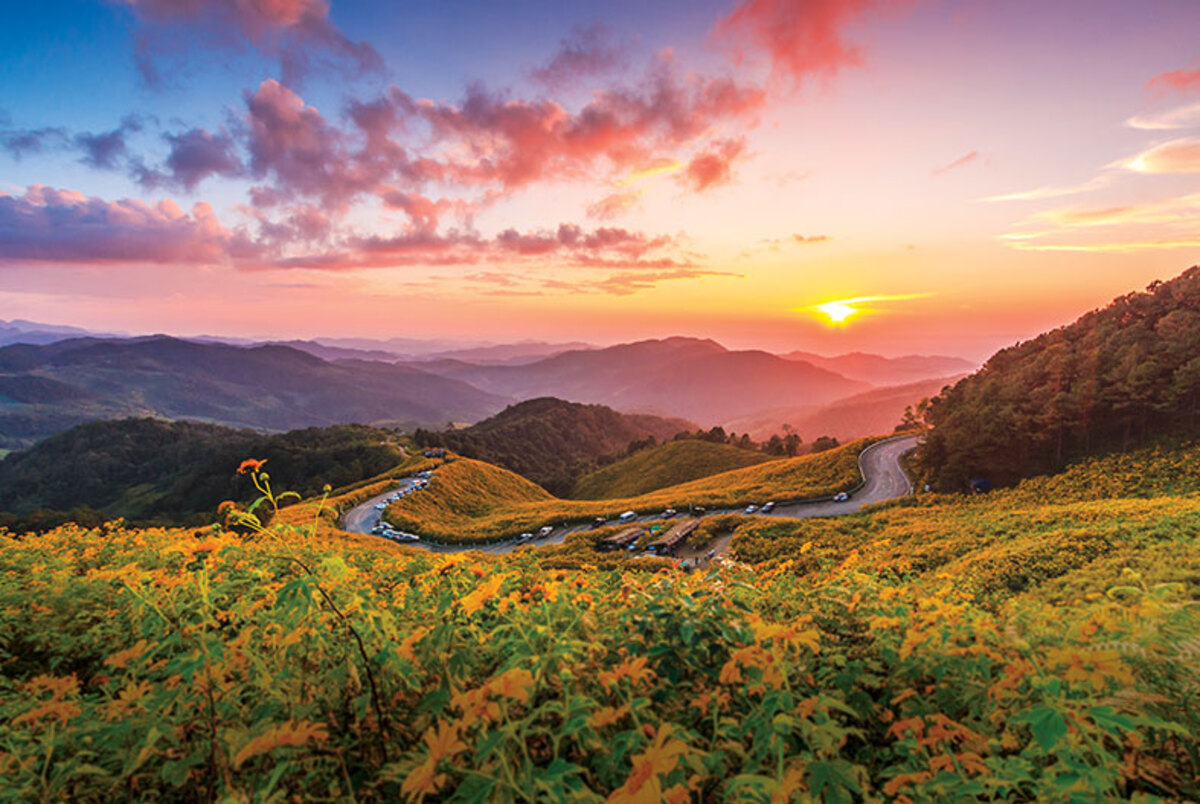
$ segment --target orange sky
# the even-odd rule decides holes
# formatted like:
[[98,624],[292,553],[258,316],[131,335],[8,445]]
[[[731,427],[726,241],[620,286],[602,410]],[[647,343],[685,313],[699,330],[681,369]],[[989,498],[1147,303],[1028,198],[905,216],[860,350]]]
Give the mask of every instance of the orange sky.
[[[295,0],[264,7],[199,3],[187,15],[165,0],[146,0],[133,7],[98,5],[69,32],[55,27],[52,7],[25,10],[5,36],[0,64],[29,78],[0,103],[0,315],[114,331],[283,337],[343,336],[612,342],[675,334],[711,336],[730,346],[789,350],[953,353],[977,359],[1198,262],[1200,206],[1200,6],[1187,2],[869,2],[865,0],[738,0],[657,6],[647,14],[621,2],[601,11],[534,3],[500,25],[477,3],[401,14],[389,4],[323,7]],[[130,29],[144,41],[188,43],[159,67],[186,65],[176,81],[155,80],[135,54]],[[813,307],[832,300],[875,298],[838,326]],[[191,33],[218,25],[245,41],[217,45]],[[73,38],[72,62],[53,62],[47,43]],[[91,70],[126,90],[99,94],[86,85]],[[101,47],[124,49],[126,62],[101,61]],[[297,72],[297,54],[330,70]],[[423,31],[416,40],[379,32]]]

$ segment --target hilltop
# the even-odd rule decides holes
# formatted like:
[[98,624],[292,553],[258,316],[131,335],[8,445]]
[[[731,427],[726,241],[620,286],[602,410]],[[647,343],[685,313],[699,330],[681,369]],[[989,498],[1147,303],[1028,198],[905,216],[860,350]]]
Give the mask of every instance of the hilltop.
[[996,353],[980,370],[933,399],[926,418],[933,427],[918,454],[918,465],[939,489],[964,489],[971,478],[985,478],[997,484],[1012,484],[1024,477],[1052,472],[1081,457],[1134,448],[1166,437],[1194,435],[1200,428],[1200,267],[1194,267],[1172,280],[1154,283],[1143,293],[1130,293],[1068,325]]
[[459,454],[489,462],[516,472],[553,492],[565,494],[572,488],[575,478],[593,468],[600,457],[626,451],[631,442],[649,439],[666,440],[681,432],[695,429],[695,425],[682,419],[619,413],[605,406],[575,403],[553,398],[538,398],[511,405],[496,415],[466,428],[435,433],[419,431],[413,435],[423,445],[449,447]]
[[684,483],[716,474],[769,461],[771,457],[761,452],[692,438],[687,438],[640,450],[627,457],[580,477],[576,482],[569,496],[573,499],[585,499],[589,500],[633,497],[667,487]]

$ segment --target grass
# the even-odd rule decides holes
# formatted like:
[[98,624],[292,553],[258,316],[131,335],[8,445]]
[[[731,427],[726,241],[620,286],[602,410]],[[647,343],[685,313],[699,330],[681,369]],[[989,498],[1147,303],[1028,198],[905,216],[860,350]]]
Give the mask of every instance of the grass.
[[426,491],[410,495],[390,505],[384,517],[395,526],[439,542],[460,544],[483,543],[534,530],[545,524],[586,521],[598,516],[613,516],[628,510],[649,514],[672,506],[681,511],[690,504],[712,508],[732,507],[772,499],[779,501],[821,496],[853,488],[861,481],[857,455],[873,440],[863,439],[829,451],[788,459],[775,460],[715,475],[636,496],[604,500],[564,500],[553,497],[535,485],[506,470],[482,462],[465,459],[454,460],[437,470]]
[[769,461],[771,457],[757,451],[741,449],[727,444],[718,444],[691,438],[665,443],[639,452],[579,478],[570,498],[589,500],[629,498],[728,471]]

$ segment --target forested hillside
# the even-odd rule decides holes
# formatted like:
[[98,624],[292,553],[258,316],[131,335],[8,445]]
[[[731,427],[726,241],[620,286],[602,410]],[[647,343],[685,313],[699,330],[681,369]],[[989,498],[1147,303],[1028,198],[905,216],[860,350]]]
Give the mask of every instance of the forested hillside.
[[388,432],[355,425],[303,429],[273,436],[194,422],[173,422],[147,418],[96,422],[80,425],[0,461],[0,513],[1,524],[41,527],[56,524],[67,517],[84,522],[118,517],[166,523],[208,521],[221,500],[241,500],[254,491],[249,479],[236,473],[241,460],[248,456],[269,459],[268,471],[277,487],[294,489],[308,496],[318,494],[325,483],[337,488],[379,474],[398,463],[401,457]]
[[1152,284],[1145,292],[1128,294],[1066,326],[997,353],[980,371],[933,399],[926,418],[933,427],[917,457],[920,468],[940,490],[963,489],[971,478],[982,477],[998,484],[1010,484],[1021,478],[1054,471],[1083,456],[1133,448],[1155,440],[1196,433],[1200,425],[1200,267],[1194,267],[1171,281]]
[[652,437],[660,441],[669,439],[680,432],[694,430],[695,425],[685,420],[646,415],[622,414],[602,405],[579,404],[546,397],[526,401],[509,407],[500,413],[465,429],[436,433],[419,430],[413,435],[419,443],[447,447],[464,456],[496,464],[522,475],[556,494],[569,494],[576,477],[594,468],[597,458],[626,450],[631,442]]

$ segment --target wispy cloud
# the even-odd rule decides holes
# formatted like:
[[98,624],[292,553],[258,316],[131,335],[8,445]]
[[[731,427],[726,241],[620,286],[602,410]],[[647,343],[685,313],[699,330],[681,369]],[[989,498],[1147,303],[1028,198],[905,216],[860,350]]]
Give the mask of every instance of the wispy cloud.
[[978,160],[980,155],[975,149],[947,164],[930,171],[932,175],[937,176],[968,165]]
[[1057,186],[1045,186],[1028,190],[990,196],[980,199],[986,202],[998,202],[1040,200],[1081,194],[1091,192],[1109,185],[1112,179],[1106,174],[1101,174],[1086,182],[1077,185]]
[[1066,252],[1090,252],[1094,253],[1113,252],[1127,252],[1147,250],[1164,250],[1200,247],[1200,238],[1181,238],[1179,239],[1158,239],[1092,243],[1044,243],[1025,241],[1014,242],[1010,244],[1014,249],[1025,251]]
[[1154,113],[1148,113],[1136,115],[1126,120],[1126,125],[1132,128],[1143,130],[1174,130],[1190,128],[1200,126],[1200,103],[1194,103]]
[[1121,163],[1123,167],[1139,173],[1158,174],[1200,173],[1200,138],[1180,138],[1155,145],[1148,149]]

